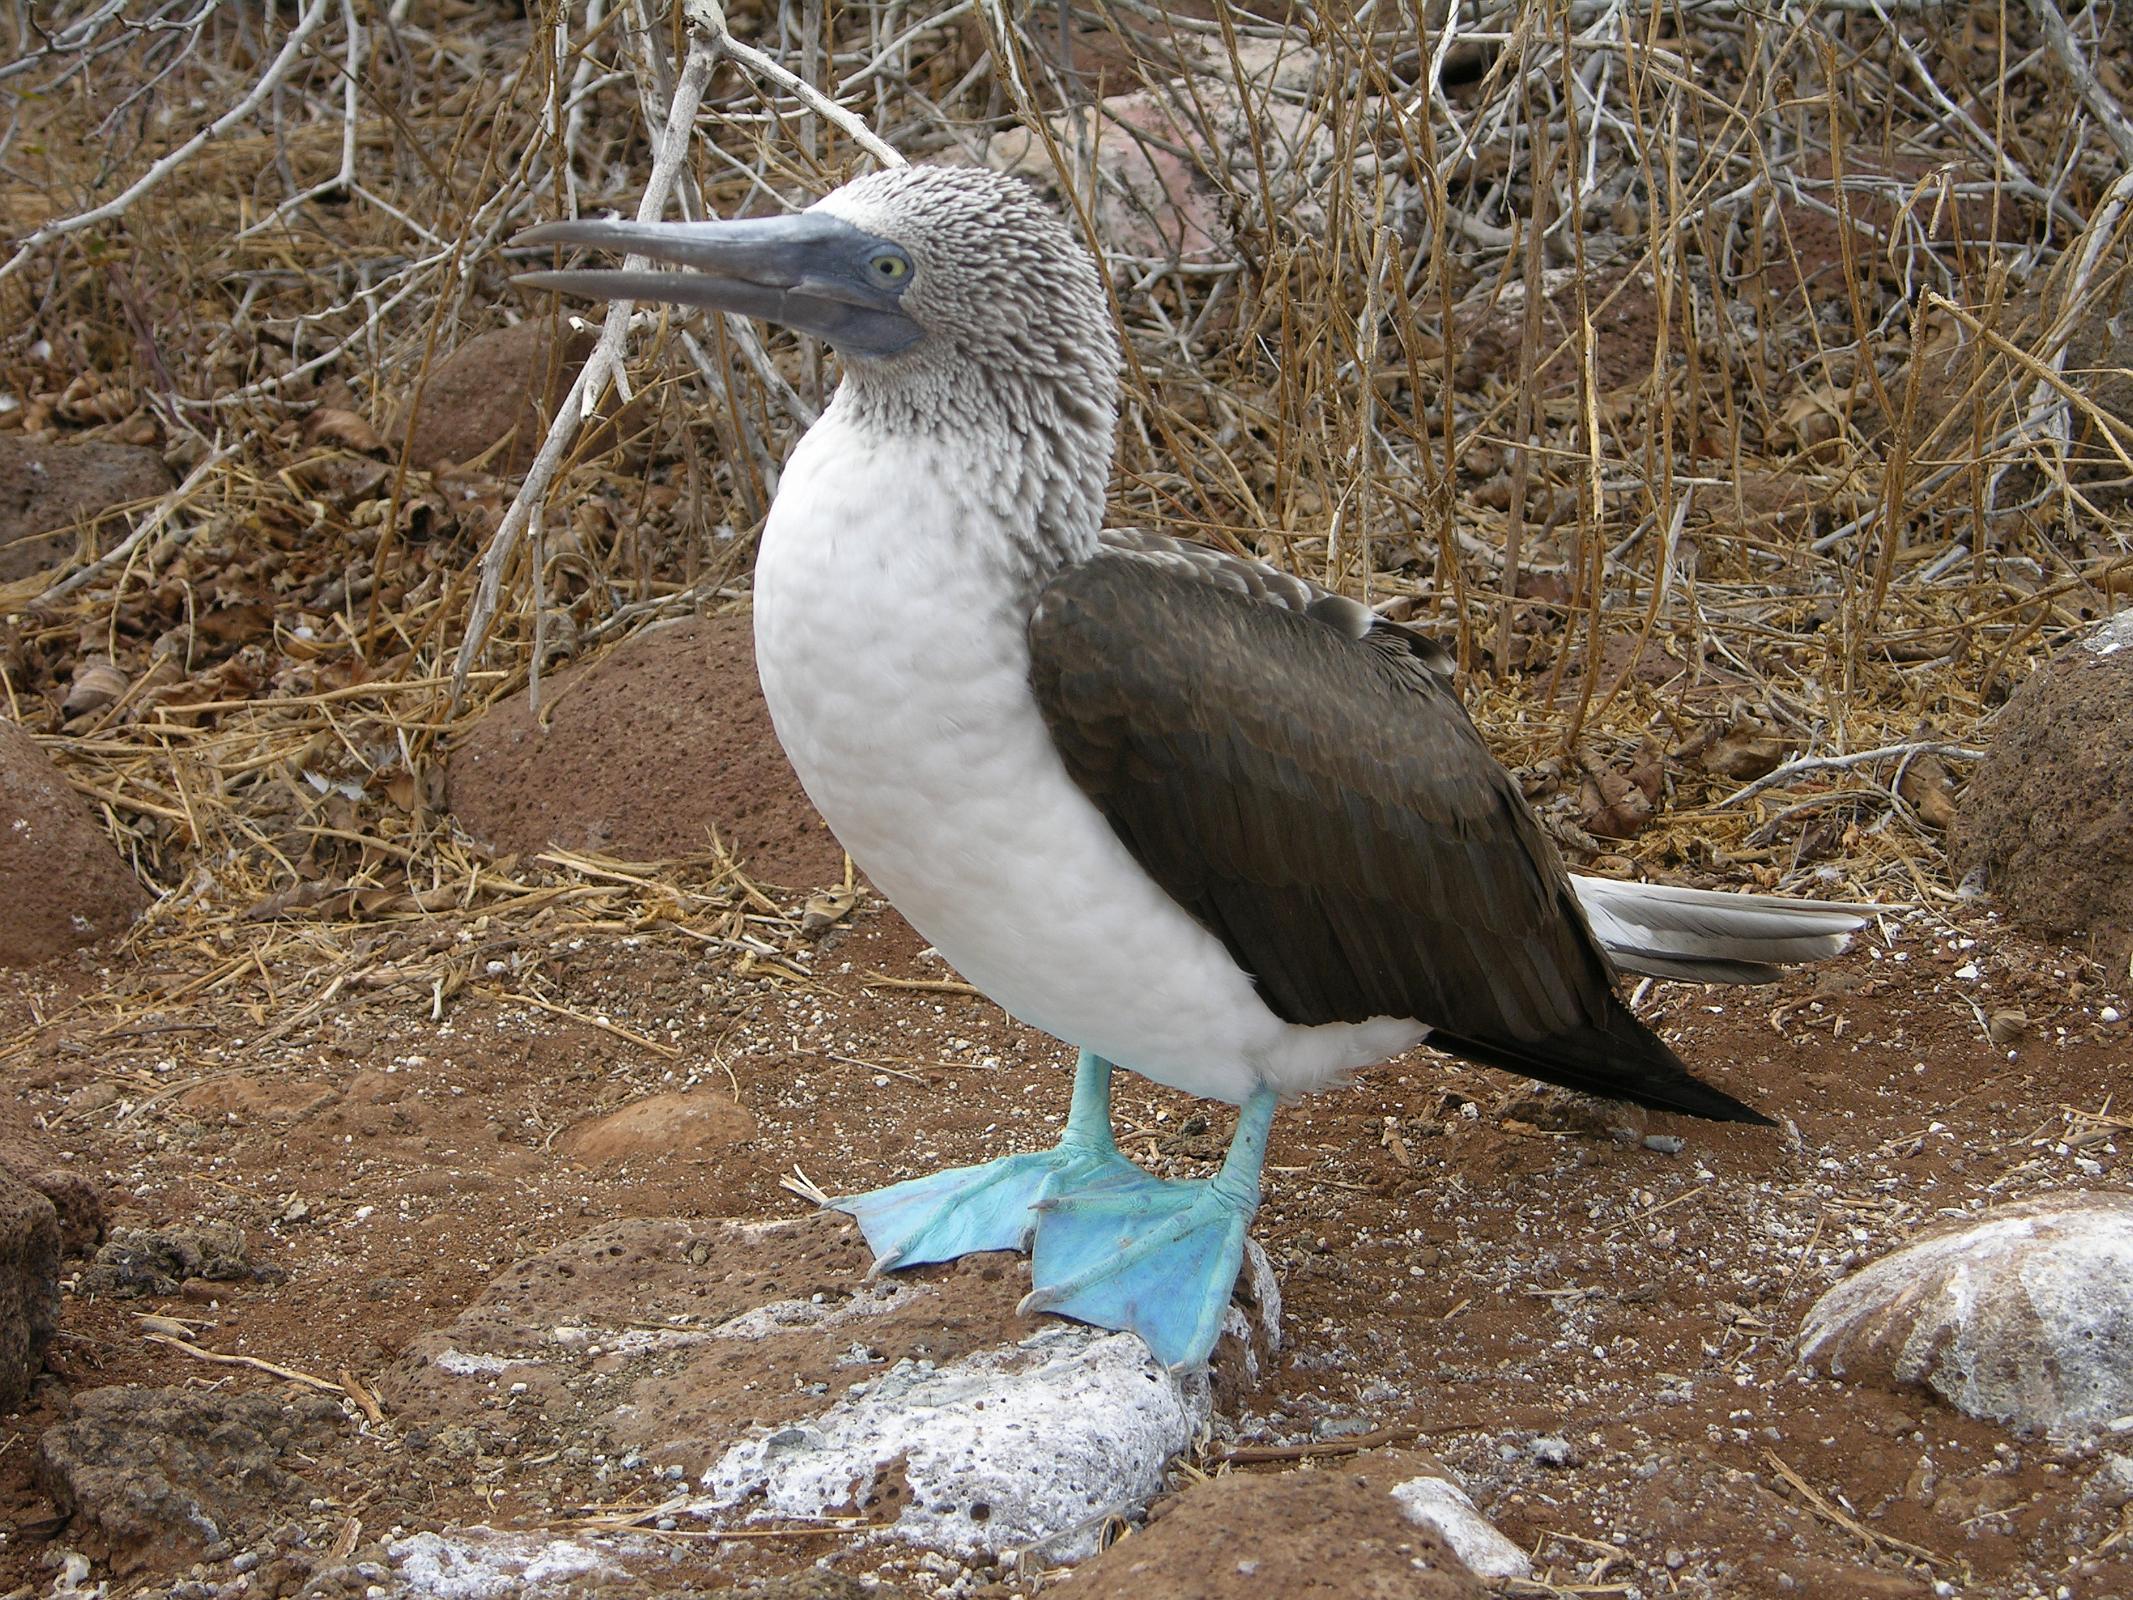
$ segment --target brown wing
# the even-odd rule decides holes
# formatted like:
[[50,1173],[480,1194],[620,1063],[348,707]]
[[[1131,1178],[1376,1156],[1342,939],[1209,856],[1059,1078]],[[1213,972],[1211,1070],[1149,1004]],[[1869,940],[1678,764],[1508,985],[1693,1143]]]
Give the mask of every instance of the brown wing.
[[1562,869],[1515,785],[1484,745],[1420,640],[1335,597],[1258,593],[1164,553],[1109,546],[1047,585],[1030,618],[1031,687],[1066,767],[1144,869],[1224,943],[1278,1016],[1302,1024],[1407,1016],[1430,1026],[1433,1045],[1457,1055],[1583,1090],[1723,1119],[1765,1120],[1698,1080],[1624,1005]]

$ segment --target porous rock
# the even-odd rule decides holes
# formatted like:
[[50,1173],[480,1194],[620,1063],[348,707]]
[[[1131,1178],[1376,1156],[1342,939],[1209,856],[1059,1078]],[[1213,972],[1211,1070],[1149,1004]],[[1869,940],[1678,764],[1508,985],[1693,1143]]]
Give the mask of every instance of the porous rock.
[[69,1522],[68,1541],[123,1576],[149,1566],[174,1566],[180,1553],[196,1553],[224,1541],[236,1542],[266,1527],[312,1490],[282,1463],[338,1423],[338,1404],[319,1396],[284,1405],[264,1397],[216,1390],[125,1385],[90,1390],[75,1396],[73,1416],[45,1432],[39,1444],[39,1485]]
[[56,1209],[62,1257],[83,1257],[96,1249],[107,1235],[101,1188],[81,1171],[62,1165],[51,1152],[16,1139],[0,1138],[0,1174],[9,1174],[45,1196]]
[[80,799],[36,740],[18,725],[0,718],[0,905],[8,908],[0,920],[0,967],[25,967],[39,964],[126,929],[149,898]]
[[1058,1590],[1062,1600],[1234,1600],[1254,1595],[1299,1600],[1476,1600],[1487,1592],[1438,1532],[1413,1520],[1378,1475],[1351,1463],[1268,1474],[1233,1472],[1199,1483],[1164,1505],[1160,1516],[1081,1566]]
[[948,1363],[899,1359],[824,1411],[732,1444],[702,1477],[709,1496],[694,1509],[714,1515],[743,1511],[812,1519],[852,1510],[892,1524],[897,1535],[917,1544],[969,1554],[1038,1550],[1051,1560],[1073,1561],[1094,1551],[1106,1520],[1139,1512],[1161,1489],[1168,1459],[1187,1447],[1210,1416],[1205,1379],[1182,1379],[1160,1368],[1138,1338],[1053,1322],[1017,1343],[971,1353]]
[[39,1373],[58,1320],[60,1235],[56,1210],[46,1197],[0,1167],[0,1412],[11,1408],[25,1397]]
[[675,1514],[731,1525],[758,1516],[860,1515],[895,1536],[936,1548],[983,1554],[1040,1546],[1056,1560],[1088,1553],[1108,1515],[1137,1513],[1161,1486],[1164,1465],[1209,1419],[1214,1386],[1244,1387],[1273,1334],[1239,1311],[1217,1352],[1215,1381],[1168,1373],[1139,1340],[1016,1311],[1029,1282],[1026,1260],[992,1253],[868,1280],[869,1253],[850,1219],[827,1211],[776,1223],[626,1219],[516,1265],[448,1326],[416,1337],[380,1385],[396,1418],[437,1437],[468,1429],[483,1453],[566,1448],[641,1459],[650,1471],[679,1467],[697,1481],[698,1495]]
[[621,1580],[626,1589],[628,1576],[608,1552],[581,1540],[497,1531],[486,1526],[437,1532],[425,1530],[393,1541],[386,1547],[396,1577],[410,1596],[449,1597],[453,1600],[511,1600],[520,1596],[585,1593],[601,1580]]
[[843,883],[843,853],[805,797],[777,741],[756,679],[750,618],[685,619],[646,629],[606,655],[545,679],[537,717],[523,693],[497,703],[451,751],[447,804],[462,827],[495,851],[531,854],[556,846],[642,861],[671,859],[708,851],[715,836],[757,880],[796,889]]
[[155,450],[106,441],[47,442],[15,435],[0,435],[0,584],[62,564],[76,549],[76,523],[96,523],[123,506],[157,499],[172,487],[171,473]]
[[2100,625],[2025,680],[1994,720],[1989,751],[1962,798],[1956,840],[1958,861],[1966,873],[1975,873],[2012,920],[2047,935],[2097,941],[2109,952],[2133,943],[2133,810],[2125,799],[2133,790],[2133,608]]
[[208,1223],[155,1229],[119,1227],[99,1249],[78,1283],[81,1294],[124,1298],[174,1293],[189,1279],[233,1282],[280,1276],[277,1269],[255,1266],[243,1231],[232,1224]]
[[2011,1204],[1908,1245],[1833,1287],[1811,1308],[1801,1330],[1801,1359],[1847,1380],[1925,1386],[1961,1411],[2020,1430],[2070,1438],[2133,1415],[2133,1193],[2076,1191]]

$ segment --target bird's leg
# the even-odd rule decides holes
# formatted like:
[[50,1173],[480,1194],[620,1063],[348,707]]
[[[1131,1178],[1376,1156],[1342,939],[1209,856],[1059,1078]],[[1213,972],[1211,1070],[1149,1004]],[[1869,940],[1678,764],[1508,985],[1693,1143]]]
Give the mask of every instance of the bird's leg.
[[876,1257],[874,1272],[946,1260],[981,1251],[1027,1248],[1036,1222],[1035,1206],[1049,1194],[1084,1191],[1144,1176],[1118,1153],[1110,1128],[1111,1064],[1084,1049],[1079,1057],[1067,1125],[1057,1146],[1050,1151],[1006,1156],[977,1166],[951,1169],[863,1194],[835,1199],[828,1204],[855,1217]]
[[1021,1304],[1025,1311],[1041,1310],[1140,1335],[1160,1361],[1177,1369],[1204,1366],[1215,1344],[1241,1268],[1247,1229],[1260,1201],[1260,1176],[1277,1096],[1263,1086],[1243,1105],[1228,1153],[1218,1174],[1207,1180],[1163,1181],[1132,1170],[1097,1187],[1060,1188],[1038,1202],[1033,1255],[1034,1290]]

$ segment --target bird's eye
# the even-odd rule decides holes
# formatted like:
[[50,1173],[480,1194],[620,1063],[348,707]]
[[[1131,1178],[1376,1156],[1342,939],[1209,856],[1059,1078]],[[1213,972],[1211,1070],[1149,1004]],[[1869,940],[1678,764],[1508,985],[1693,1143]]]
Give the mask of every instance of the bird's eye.
[[899,282],[907,277],[911,269],[909,261],[900,254],[885,252],[874,257],[871,265],[876,275],[888,282]]

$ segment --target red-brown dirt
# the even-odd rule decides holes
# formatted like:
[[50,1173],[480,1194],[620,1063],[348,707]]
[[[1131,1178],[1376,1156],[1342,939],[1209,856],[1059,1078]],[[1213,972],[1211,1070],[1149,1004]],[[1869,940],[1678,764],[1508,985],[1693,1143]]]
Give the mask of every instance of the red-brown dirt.
[[[1976,912],[1889,914],[1836,967],[1755,992],[1656,987],[1642,1007],[1702,1072],[1781,1120],[1774,1132],[1598,1108],[1418,1053],[1284,1112],[1274,1127],[1267,1202],[1257,1222],[1287,1296],[1287,1350],[1197,1460],[1199,1470],[1282,1474],[1333,1467],[1355,1446],[1424,1442],[1553,1583],[1743,1597],[1962,1594],[2128,1596],[2124,1446],[2054,1446],[1965,1419],[1923,1395],[1833,1382],[1795,1368],[1790,1340],[1805,1309],[1832,1281],[1932,1220],[2040,1191],[2125,1184],[2127,1037],[2123,984],[2079,956],[2023,941]],[[160,1298],[68,1298],[49,1381],[4,1436],[31,1442],[66,1415],[67,1394],[111,1383],[201,1384],[281,1396],[286,1381],[147,1339],[143,1314],[182,1319],[194,1345],[372,1389],[418,1336],[445,1325],[513,1262],[622,1218],[764,1218],[805,1210],[779,1179],[795,1169],[835,1192],[1046,1141],[1063,1111],[1068,1053],[959,987],[894,913],[869,894],[822,933],[751,969],[667,924],[490,939],[486,984],[357,986],[315,1019],[255,1046],[273,1011],[273,971],[211,1004],[174,1001],[184,974],[117,954],[96,974],[46,966],[0,987],[0,1059],[15,1086],[0,1121],[46,1158],[97,1178],[117,1225],[236,1224],[276,1281],[191,1282]],[[656,1503],[658,1482],[553,1460],[470,1454],[356,1412],[305,1470],[311,1563],[362,1557],[395,1528],[557,1526],[577,1508]],[[879,1576],[893,1592],[1031,1594],[1042,1574],[982,1569],[832,1535],[710,1544],[674,1532],[670,1581],[713,1585],[810,1569]],[[1129,1078],[1117,1104],[1125,1149],[1158,1172],[1200,1172],[1220,1153],[1229,1113]],[[717,1091],[746,1114],[598,1161],[565,1154],[579,1129],[650,1096]],[[74,1537],[34,1485],[20,1441],[0,1457],[0,1585],[29,1584]],[[812,820],[765,731],[729,766],[764,837],[801,838]],[[1331,1511],[1263,1520],[1265,1538],[1340,1565]],[[644,677],[627,724],[671,748],[656,683]],[[374,952],[414,972],[435,947],[416,923]],[[1638,1142],[1647,1130],[1685,1141],[1674,1155]]]

